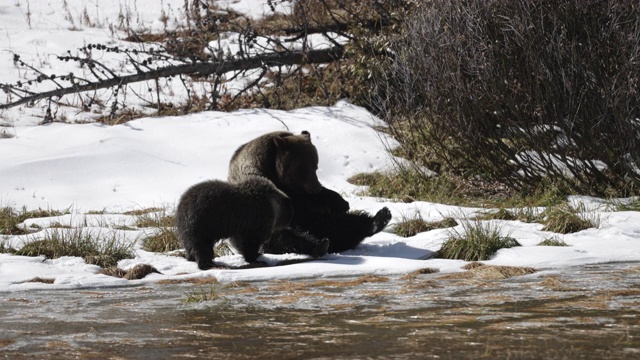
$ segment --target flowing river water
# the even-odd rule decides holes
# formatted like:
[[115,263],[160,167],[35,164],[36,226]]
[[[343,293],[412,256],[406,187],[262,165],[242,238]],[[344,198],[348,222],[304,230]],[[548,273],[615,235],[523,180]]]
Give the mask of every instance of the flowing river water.
[[149,359],[182,358],[237,359],[249,358],[276,359],[473,359],[481,358],[538,359],[629,359],[640,357],[640,264],[619,263],[585,266],[513,276],[498,268],[481,267],[461,273],[450,274],[428,273],[399,277],[370,276],[359,278],[305,279],[286,281],[222,284],[198,282],[165,282],[120,288],[68,290],[48,290],[0,293],[0,357],[51,359]]

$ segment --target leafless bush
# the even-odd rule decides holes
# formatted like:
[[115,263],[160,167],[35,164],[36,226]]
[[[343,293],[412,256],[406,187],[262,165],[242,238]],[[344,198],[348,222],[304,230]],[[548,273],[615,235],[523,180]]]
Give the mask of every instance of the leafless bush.
[[[0,102],[0,110],[23,105],[31,106],[40,101],[46,100],[44,122],[63,120],[56,115],[59,107],[77,107],[81,112],[102,114],[98,120],[113,125],[156,111],[160,114],[167,115],[206,110],[228,110],[240,107],[273,107],[287,109],[299,106],[332,104],[339,99],[350,96],[349,72],[343,70],[342,62],[349,44],[358,38],[353,33],[366,30],[376,31],[389,24],[390,15],[394,8],[408,0],[372,0],[363,2],[354,0],[312,0],[295,3],[290,14],[275,12],[276,8],[289,0],[268,0],[272,12],[259,20],[253,20],[231,10],[221,8],[214,0],[185,0],[181,10],[175,13],[176,23],[168,27],[169,15],[163,11],[161,18],[165,25],[163,33],[154,33],[138,25],[134,17],[138,10],[122,6],[117,26],[109,28],[113,35],[131,43],[123,46],[91,44],[58,56],[55,61],[74,62],[79,70],[75,73],[53,74],[41,66],[31,65],[18,54],[14,54],[14,65],[26,75],[13,83],[0,84],[0,89],[6,96],[6,100]],[[133,83],[147,83],[133,88]],[[176,93],[186,94],[177,98]]]
[[517,189],[538,185],[546,179],[567,181],[576,191],[601,195],[614,189],[617,195],[637,192],[640,178],[638,174],[640,115],[638,91],[640,67],[640,6],[634,1],[542,1],[476,0],[460,1],[434,0],[417,7],[403,25],[399,35],[387,37],[384,43],[390,55],[372,74],[370,106],[387,119],[395,136],[401,141],[404,154],[423,165],[435,162],[452,172],[480,176],[489,180],[496,180]]

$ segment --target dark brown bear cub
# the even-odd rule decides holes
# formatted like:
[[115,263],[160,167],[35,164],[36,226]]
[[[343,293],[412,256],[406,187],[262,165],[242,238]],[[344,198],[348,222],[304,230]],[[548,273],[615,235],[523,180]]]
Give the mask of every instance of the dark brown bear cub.
[[286,228],[293,218],[293,208],[290,199],[270,181],[262,177],[254,176],[235,184],[214,180],[202,182],[191,187],[181,197],[176,212],[176,222],[178,238],[185,249],[188,260],[197,262],[199,268],[204,270],[213,267],[213,246],[222,239],[229,238],[231,243],[243,256],[246,261],[252,263],[256,261],[261,246],[275,231]]

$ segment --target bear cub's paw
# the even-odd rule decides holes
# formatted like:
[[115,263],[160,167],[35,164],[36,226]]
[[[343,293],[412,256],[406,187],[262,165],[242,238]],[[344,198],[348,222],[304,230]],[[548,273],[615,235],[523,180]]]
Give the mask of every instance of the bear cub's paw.
[[384,207],[376,213],[373,219],[372,230],[372,234],[375,234],[383,230],[387,226],[390,221],[392,217],[390,210],[386,207]]
[[198,262],[198,268],[201,270],[206,270],[218,267],[219,266],[215,265],[212,261],[201,261],[203,262]]

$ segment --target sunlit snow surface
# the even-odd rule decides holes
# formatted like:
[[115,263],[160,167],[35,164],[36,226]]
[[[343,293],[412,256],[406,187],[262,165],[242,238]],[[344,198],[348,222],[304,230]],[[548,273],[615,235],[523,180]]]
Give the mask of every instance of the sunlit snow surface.
[[[141,263],[151,264],[161,272],[133,281],[97,274],[99,268],[76,257],[49,259],[0,254],[0,291],[46,288],[71,289],[90,287],[126,286],[170,278],[215,277],[222,282],[343,276],[404,274],[421,268],[431,268],[446,272],[460,271],[465,262],[430,258],[447,236],[447,230],[432,230],[406,239],[384,231],[368,239],[357,249],[298,264],[251,269],[199,271],[195,264],[180,257],[147,252],[141,249],[140,240],[154,230],[132,228],[136,218],[121,213],[153,207],[173,208],[182,192],[195,183],[207,179],[225,179],[229,160],[234,150],[241,144],[267,132],[279,130],[309,131],[320,155],[319,177],[324,185],[341,193],[351,203],[351,208],[375,212],[387,205],[394,215],[392,223],[417,214],[430,222],[450,216],[460,219],[480,210],[424,202],[402,203],[357,195],[361,189],[346,180],[357,173],[389,170],[394,162],[386,150],[394,142],[371,127],[382,125],[381,121],[363,109],[343,101],[330,107],[311,107],[288,112],[258,109],[237,111],[232,113],[208,112],[178,117],[144,118],[116,126],[56,123],[38,126],[37,108],[19,107],[0,113],[1,129],[13,137],[0,139],[0,206],[11,206],[15,208],[69,210],[70,214],[53,218],[31,219],[25,223],[45,228],[52,223],[87,226],[103,234],[117,233],[119,238],[136,243],[136,258],[119,262],[119,267],[127,269]],[[119,12],[130,9],[138,26],[161,31],[164,25],[159,19],[163,11],[178,16],[184,0],[158,1],[164,8],[147,6],[143,12],[137,9],[143,1],[112,1],[113,6],[105,6],[107,2],[66,0],[73,19],[79,19],[84,9],[100,26],[92,27],[75,20],[75,27],[66,17],[61,1],[16,1],[2,2],[0,8],[0,82],[13,83],[24,75],[12,66],[13,52],[34,64],[57,73],[73,71],[72,65],[55,61],[52,56],[91,43],[123,44],[123,34],[112,36],[108,25],[117,22]],[[584,204],[587,211],[600,217],[600,227],[566,235],[542,231],[542,225],[510,221],[498,221],[505,233],[517,239],[522,246],[501,250],[487,263],[542,268],[561,268],[580,264],[640,260],[640,212],[613,212],[599,199],[575,197],[571,201]],[[18,248],[42,234],[4,237],[0,238],[6,245]],[[265,1],[228,1],[229,6],[260,11]],[[563,247],[536,246],[541,241],[555,235],[571,246]],[[272,264],[281,260],[305,258],[298,255],[267,255],[261,259]],[[218,260],[228,265],[236,266],[245,264],[240,256],[228,256]],[[53,285],[26,281],[36,277],[55,279]],[[75,113],[69,111],[66,116],[73,122]],[[104,215],[85,215],[91,212],[99,212]]]

